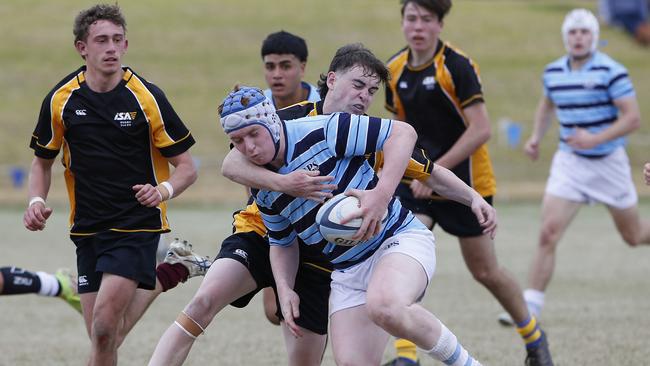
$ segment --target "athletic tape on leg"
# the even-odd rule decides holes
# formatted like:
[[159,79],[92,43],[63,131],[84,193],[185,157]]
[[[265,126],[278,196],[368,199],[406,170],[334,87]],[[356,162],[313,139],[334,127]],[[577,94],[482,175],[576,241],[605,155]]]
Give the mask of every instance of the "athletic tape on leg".
[[183,331],[189,336],[194,339],[195,339],[199,336],[205,332],[204,328],[188,315],[183,311],[178,315],[178,317],[174,323]]

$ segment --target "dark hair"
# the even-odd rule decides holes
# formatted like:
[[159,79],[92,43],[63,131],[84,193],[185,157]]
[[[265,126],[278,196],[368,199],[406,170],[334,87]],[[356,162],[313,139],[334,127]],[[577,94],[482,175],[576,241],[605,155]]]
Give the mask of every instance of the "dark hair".
[[[360,43],[356,43],[346,45],[338,49],[330,64],[328,72],[342,72],[357,66],[363,67],[364,75],[369,76],[376,75],[382,83],[386,83],[389,77],[389,72],[383,62],[376,58],[374,54]],[[319,93],[322,100],[324,99],[329,89],[327,85],[327,73],[320,75],[320,79],[318,82]]]
[[107,20],[123,28],[126,33],[126,21],[118,5],[98,4],[88,9],[81,11],[74,20],[73,31],[75,38],[74,42],[81,41],[86,41],[88,34],[89,27],[98,20]]
[[401,14],[403,17],[405,8],[408,3],[414,3],[424,8],[437,15],[439,21],[442,21],[443,19],[450,10],[452,6],[451,0],[400,0],[401,5]]
[[261,58],[269,54],[290,54],[294,55],[302,62],[306,62],[308,55],[307,45],[304,39],[288,32],[281,30],[281,31],[274,33],[268,35],[262,44],[261,51]]

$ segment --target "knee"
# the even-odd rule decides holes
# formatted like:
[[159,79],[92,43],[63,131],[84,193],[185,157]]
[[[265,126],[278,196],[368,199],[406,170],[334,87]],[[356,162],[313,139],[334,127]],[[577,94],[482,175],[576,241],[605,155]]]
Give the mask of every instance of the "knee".
[[640,235],[637,233],[629,231],[623,231],[625,232],[621,232],[621,234],[622,238],[627,245],[631,247],[635,247],[639,245],[640,243]]
[[545,249],[550,250],[554,250],[557,242],[560,239],[561,231],[560,225],[553,222],[545,222],[542,228],[540,235],[540,246]]
[[93,319],[91,337],[93,342],[99,350],[111,350],[117,342],[117,329],[116,322],[112,321],[107,321],[100,318]]
[[269,322],[275,325],[280,325],[280,320],[278,316],[277,315],[277,306],[274,304],[264,304],[264,312],[266,317]]
[[389,299],[385,297],[376,297],[368,299],[366,306],[370,320],[385,330],[391,330],[400,324],[399,317],[402,312],[403,307],[396,303],[395,299]]
[[476,281],[489,288],[495,285],[499,282],[499,269],[496,265],[494,268],[487,266],[480,266],[476,268],[472,268],[471,271],[473,277]]

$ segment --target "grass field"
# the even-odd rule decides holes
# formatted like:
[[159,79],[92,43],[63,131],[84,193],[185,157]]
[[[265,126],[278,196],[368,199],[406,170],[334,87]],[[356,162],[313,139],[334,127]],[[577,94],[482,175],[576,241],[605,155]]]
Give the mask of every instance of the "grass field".
[[[228,185],[218,173],[227,144],[215,120],[217,103],[235,82],[260,86],[264,83],[259,50],[263,37],[281,28],[302,35],[308,42],[310,54],[305,80],[316,82],[319,73],[325,71],[336,49],[345,43],[363,42],[381,59],[387,59],[405,44],[400,29],[398,0],[339,0],[317,1],[293,0],[270,1],[260,0],[194,0],[187,2],[167,0],[119,1],[127,17],[130,48],[124,61],[142,75],[161,86],[196,137],[198,143],[191,151],[201,162],[201,178],[193,190],[201,197],[193,201],[222,201],[234,186]],[[505,146],[498,120],[509,118],[522,124],[524,138],[529,134],[533,112],[541,91],[540,74],[545,64],[564,53],[559,27],[566,12],[576,6],[595,8],[595,1],[575,0],[488,1],[480,0],[458,0],[446,20],[442,37],[463,49],[480,65],[486,99],[493,125],[493,136],[490,145],[502,199],[539,196],[548,170],[548,163],[557,142],[555,129],[550,130],[544,142],[542,160],[532,165],[522,153]],[[0,88],[4,91],[0,100],[0,202],[23,202],[25,195],[5,193],[10,184],[7,172],[10,165],[28,166],[33,153],[27,147],[43,97],[54,84],[82,63],[72,46],[72,21],[77,12],[95,2],[87,0],[60,0],[53,2],[38,0],[9,0],[0,2],[0,31],[3,37],[0,47],[3,71],[0,75]],[[603,49],[628,67],[636,86],[643,115],[650,116],[650,90],[649,51],[638,47],[622,32],[603,26],[601,39],[607,43]],[[645,125],[630,138],[630,153],[635,170],[650,157],[647,153],[647,141],[650,128]],[[385,116],[382,91],[371,108],[371,114]],[[223,185],[227,189],[215,190],[214,185]]]
[[[547,304],[542,321],[548,334],[557,365],[640,365],[650,359],[650,319],[648,248],[628,249],[620,240],[603,207],[595,206],[583,209],[561,244],[556,274],[547,295]],[[464,266],[455,240],[436,230],[438,263],[436,273],[424,301],[425,306],[437,314],[485,365],[511,366],[523,364],[523,345],[514,330],[500,327],[495,320],[500,308],[487,291],[475,283]],[[0,365],[83,365],[89,346],[81,317],[59,299],[27,296],[0,297]],[[226,308],[196,344],[186,365],[281,365],[287,363],[279,329],[265,322],[259,296],[245,309]],[[0,225],[3,229],[3,252],[0,265],[19,265],[29,269],[52,271],[61,266],[75,267],[74,249],[65,232],[66,208],[58,208],[44,232],[28,233],[21,225],[22,211],[0,209]],[[192,279],[178,288],[160,296],[128,337],[120,352],[120,365],[140,366],[146,363],[160,336],[195,292],[201,279]],[[525,278],[538,227],[539,210],[536,204],[503,204],[498,206],[501,223],[497,237],[499,260],[521,280]],[[177,234],[191,240],[198,252],[215,255],[221,240],[229,233],[230,213],[235,207],[222,206],[209,209],[172,208],[170,219]],[[331,349],[327,349],[324,365],[333,365]],[[640,206],[645,216],[650,215],[650,202]],[[438,365],[430,359],[424,359],[422,365]],[[390,348],[385,355],[387,360],[392,354]]]

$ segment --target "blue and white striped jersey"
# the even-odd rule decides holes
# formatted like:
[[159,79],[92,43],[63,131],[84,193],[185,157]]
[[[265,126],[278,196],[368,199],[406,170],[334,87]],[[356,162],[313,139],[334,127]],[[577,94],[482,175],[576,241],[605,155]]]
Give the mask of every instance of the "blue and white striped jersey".
[[617,120],[618,110],[612,102],[618,99],[636,95],[634,89],[625,67],[615,61],[606,54],[596,51],[589,61],[579,70],[571,70],[568,56],[563,57],[547,65],[542,78],[545,95],[555,104],[557,118],[560,124],[560,149],[585,156],[602,156],[610,153],[617,148],[626,144],[626,137],[620,137],[606,142],[591,149],[583,150],[575,150],[566,144],[566,138],[572,135],[575,127],[587,128],[591,133],[597,133],[607,128]]
[[[285,164],[277,171],[283,175],[299,169],[319,170],[321,175],[330,175],[335,177],[334,182],[338,188],[332,193],[337,194],[353,188],[364,190],[375,188],[378,178],[363,155],[381,150],[392,129],[392,120],[344,113],[301,118],[284,122],[285,141],[286,143]],[[253,190],[253,194],[262,215],[264,223],[268,230],[270,245],[288,246],[298,236],[306,245],[318,245],[323,247],[323,252],[333,264],[335,268],[346,268],[369,257],[385,239],[406,229],[414,228],[427,229],[413,214],[403,207],[398,199],[393,199],[389,205],[388,221],[380,235],[353,247],[339,246],[326,242],[321,235],[315,222],[316,214],[321,204],[302,198],[295,198],[286,194],[262,190]]]
[[[320,95],[317,87],[313,85],[303,81],[301,83],[302,88],[309,91],[306,101],[311,102],[317,102],[321,100]],[[263,92],[266,98],[275,106],[275,104],[272,96],[272,92],[270,88],[266,88]]]

